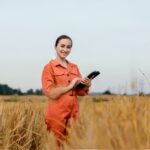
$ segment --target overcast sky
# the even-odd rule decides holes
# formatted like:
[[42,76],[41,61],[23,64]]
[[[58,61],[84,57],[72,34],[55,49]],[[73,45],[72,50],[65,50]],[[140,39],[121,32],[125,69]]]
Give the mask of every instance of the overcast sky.
[[110,89],[114,92],[131,92],[130,84],[132,80],[136,80],[140,86],[139,89],[143,89],[146,92],[150,92],[150,60],[149,62],[150,53],[150,0],[70,0],[21,0],[0,0],[0,83],[4,84],[5,83],[14,88],[20,88],[23,92],[30,88],[36,89],[41,87],[41,75],[44,65],[55,56],[54,44],[57,37],[62,34],[68,34],[73,40],[73,49],[68,59],[78,65],[83,76],[94,70],[99,70],[102,74],[93,80],[91,91],[96,91],[101,92],[107,89]]

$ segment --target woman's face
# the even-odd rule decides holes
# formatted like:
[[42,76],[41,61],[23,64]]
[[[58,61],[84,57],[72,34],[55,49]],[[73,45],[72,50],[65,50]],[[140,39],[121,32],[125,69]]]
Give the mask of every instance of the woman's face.
[[57,51],[57,56],[61,58],[62,59],[64,59],[70,54],[72,45],[71,41],[68,39],[61,39],[58,43],[56,47],[55,45],[56,53]]

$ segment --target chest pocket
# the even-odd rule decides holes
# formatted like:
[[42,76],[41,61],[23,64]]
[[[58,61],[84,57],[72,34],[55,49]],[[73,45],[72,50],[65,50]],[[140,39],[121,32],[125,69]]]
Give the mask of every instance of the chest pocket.
[[73,69],[70,71],[71,79],[72,79],[76,77],[79,77],[77,70],[78,69]]
[[65,73],[61,71],[57,71],[59,70],[55,71],[54,72],[54,79],[56,83],[54,84],[60,85],[64,85],[66,80],[65,75]]

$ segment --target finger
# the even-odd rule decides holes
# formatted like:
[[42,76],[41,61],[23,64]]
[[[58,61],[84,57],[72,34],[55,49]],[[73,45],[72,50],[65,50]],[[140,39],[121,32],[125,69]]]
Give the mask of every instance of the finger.
[[85,77],[85,80],[89,80],[91,78]]
[[89,84],[91,82],[88,80],[83,81],[84,84]]
[[80,82],[83,84],[85,84],[85,82],[83,81]]
[[91,82],[91,80],[87,80],[86,79],[85,84],[88,84],[88,86]]
[[88,79],[85,79],[81,81],[85,82],[88,82],[90,80]]
[[89,82],[82,81],[81,83],[85,85],[89,84],[87,83]]

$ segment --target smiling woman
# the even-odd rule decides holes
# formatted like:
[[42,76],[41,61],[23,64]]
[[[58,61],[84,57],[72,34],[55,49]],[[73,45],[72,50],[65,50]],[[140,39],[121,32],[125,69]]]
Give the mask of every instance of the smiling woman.
[[[78,121],[79,119],[79,106],[77,98],[77,95],[83,96],[88,94],[89,88],[91,85],[91,80],[87,78],[82,78],[79,70],[76,64],[74,64],[67,60],[66,57],[70,54],[73,43],[71,38],[65,35],[61,35],[63,36],[58,37],[55,44],[55,48],[57,56],[47,64],[45,66],[42,75],[42,84],[43,90],[46,96],[48,97],[49,101],[47,109],[45,116],[45,120],[47,127],[48,131],[52,131],[55,135],[58,146],[62,146],[64,140],[67,133],[66,128],[71,125],[69,125],[69,121],[72,117],[74,121]],[[81,81],[86,86],[82,89],[76,89],[74,88],[76,84]]]

